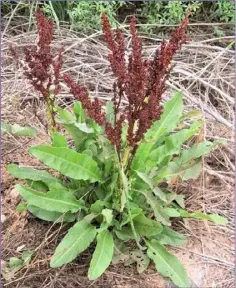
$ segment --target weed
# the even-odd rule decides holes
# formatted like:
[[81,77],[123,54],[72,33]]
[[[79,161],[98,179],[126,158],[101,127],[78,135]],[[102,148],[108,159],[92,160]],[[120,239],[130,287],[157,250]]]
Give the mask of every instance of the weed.
[[[195,111],[183,114],[183,102],[181,93],[175,92],[171,99],[162,106],[161,99],[166,87],[165,83],[170,73],[172,57],[186,41],[185,29],[188,24],[188,14],[176,30],[172,33],[168,42],[163,41],[160,48],[156,50],[153,60],[142,59],[142,40],[135,30],[135,18],[131,19],[130,28],[132,52],[127,63],[125,55],[125,38],[119,29],[113,33],[107,17],[103,14],[102,19],[104,38],[110,51],[109,58],[111,68],[116,78],[113,87],[113,100],[107,103],[104,112],[102,100],[90,98],[87,88],[75,82],[68,73],[62,77],[77,100],[72,113],[57,106],[55,119],[63,129],[52,132],[52,146],[42,145],[30,147],[30,154],[52,169],[60,173],[58,178],[46,171],[10,164],[7,169],[14,177],[26,180],[27,186],[17,185],[17,189],[27,205],[27,209],[35,216],[46,221],[74,223],[57,247],[50,261],[51,268],[60,267],[72,261],[95,241],[96,245],[88,272],[89,279],[94,280],[101,276],[111,263],[117,263],[121,261],[132,263],[136,262],[138,272],[143,273],[147,268],[151,259],[154,261],[156,268],[163,276],[171,278],[174,283],[180,287],[190,287],[189,280],[184,268],[177,258],[167,250],[167,245],[177,246],[186,243],[186,237],[171,228],[173,218],[188,218],[205,219],[222,225],[227,221],[221,216],[203,213],[199,211],[190,212],[185,209],[184,196],[175,192],[173,188],[178,182],[197,178],[201,171],[201,158],[222,142],[194,141],[188,149],[183,146],[195,135],[199,133],[203,124],[203,120],[193,121],[200,114]],[[38,75],[48,76],[31,83],[37,91],[46,93],[53,83],[49,81],[56,72],[52,69]],[[36,15],[41,20],[37,22],[40,40],[44,37],[49,46],[49,24],[39,10]],[[35,62],[29,61],[30,70],[26,76],[32,81],[29,73],[34,77]],[[34,55],[41,65],[40,41]],[[74,141],[74,146],[69,145],[63,128],[69,133]],[[121,109],[121,102],[125,97],[128,103]],[[136,242],[136,248],[131,248],[130,241]],[[47,58],[51,59],[50,49]],[[49,86],[44,86],[46,79]],[[54,79],[60,79],[58,74]],[[38,52],[40,57],[36,57]]]

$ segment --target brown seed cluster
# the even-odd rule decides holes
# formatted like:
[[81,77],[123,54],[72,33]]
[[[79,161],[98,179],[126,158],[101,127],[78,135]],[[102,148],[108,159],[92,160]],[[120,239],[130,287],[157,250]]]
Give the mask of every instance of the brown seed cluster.
[[[154,58],[149,61],[142,58],[142,40],[137,33],[135,26],[136,22],[134,17],[131,19],[130,28],[132,50],[127,62],[126,59],[125,39],[120,29],[116,29],[113,34],[109,21],[104,13],[102,16],[102,23],[104,39],[110,51],[108,58],[113,72],[116,78],[113,88],[113,100],[115,115],[115,121],[114,125],[105,121],[105,116],[102,110],[102,104],[97,98],[92,102],[89,97],[87,89],[73,82],[72,78],[68,74],[64,76],[64,80],[71,89],[72,94],[80,101],[90,117],[96,121],[99,125],[104,125],[107,136],[111,143],[116,146],[119,152],[121,144],[121,137],[122,125],[126,120],[128,123],[128,140],[129,146],[133,148],[132,152],[135,153],[139,141],[143,138],[144,134],[151,126],[154,121],[159,119],[162,112],[161,102],[161,98],[166,88],[165,83],[170,74],[170,65],[173,57],[182,44],[186,43],[186,37],[184,31],[188,23],[188,13],[178,28],[172,34],[169,42],[163,41],[160,48],[156,50]],[[122,99],[128,99],[128,103],[121,114],[120,107]],[[144,100],[148,97],[148,101]]]
[[[120,129],[121,121],[128,120],[128,141],[130,146],[133,147],[133,154],[135,151],[139,141],[143,138],[144,134],[151,126],[154,121],[159,119],[162,112],[162,108],[160,102],[163,94],[166,88],[165,83],[170,74],[170,66],[173,56],[187,40],[184,30],[188,24],[189,12],[183,21],[180,25],[171,35],[169,42],[163,41],[160,48],[156,50],[153,60],[148,61],[142,58],[142,40],[137,34],[135,26],[135,18],[131,18],[130,28],[132,52],[127,62],[125,58],[125,52],[124,37],[119,29],[113,33],[108,20],[105,14],[102,15],[103,35],[108,47],[111,52],[108,57],[111,65],[112,70],[117,79],[114,85],[114,96],[113,100],[115,108],[116,118],[115,127],[111,130],[110,125],[107,125],[108,138],[113,142],[120,143]],[[128,98],[128,103],[121,118],[118,119],[119,107],[122,99]]]
[[71,92],[76,99],[80,101],[83,107],[86,111],[89,117],[93,119],[94,121],[100,125],[104,125],[105,123],[105,116],[103,112],[102,111],[102,105],[101,101],[97,98],[94,99],[94,101],[91,101],[87,88],[74,82],[71,76],[67,73],[65,74],[64,74],[63,78],[69,88],[70,88]]
[[[55,96],[59,93],[60,87],[59,82],[60,72],[62,65],[62,57],[63,49],[60,49],[57,59],[53,58],[51,50],[51,44],[53,36],[53,21],[49,20],[45,17],[40,9],[38,9],[35,14],[38,33],[39,38],[36,47],[24,48],[24,61],[17,63],[21,64],[24,70],[24,74],[36,90],[40,92],[42,96],[46,98],[53,95]],[[15,50],[11,46],[11,51],[15,59],[19,60]]]
[[[107,136],[111,143],[116,146],[119,152],[121,145],[122,124],[126,121],[128,125],[127,140],[134,154],[138,144],[154,121],[159,119],[162,112],[161,102],[161,98],[166,88],[165,84],[170,74],[171,62],[174,55],[187,40],[184,30],[188,24],[189,12],[176,30],[172,33],[169,42],[163,41],[160,48],[156,50],[155,54],[152,60],[145,60],[142,56],[142,40],[137,33],[135,26],[136,22],[134,16],[131,20],[130,24],[131,46],[131,53],[129,57],[126,57],[125,38],[120,29],[116,29],[113,33],[109,22],[105,14],[102,15],[102,25],[104,38],[110,51],[108,58],[113,72],[116,78],[113,87],[113,100],[115,116],[114,126],[110,123],[106,122],[105,115],[102,109],[102,102],[96,97],[93,102],[89,96],[88,89],[74,82],[69,74],[62,76],[75,98],[81,102],[89,117],[93,119],[100,125],[104,125]],[[53,22],[47,20],[39,8],[35,13],[39,38],[37,47],[28,48],[24,50],[25,58],[23,63],[24,73],[36,90],[40,92],[45,98],[49,106],[53,107],[54,100],[60,89],[59,81],[62,62],[63,50],[61,49],[56,60],[52,57],[51,46],[53,34]],[[122,99],[127,99],[128,103],[124,110],[120,111],[120,106]],[[16,50],[11,49],[13,56],[17,58]]]

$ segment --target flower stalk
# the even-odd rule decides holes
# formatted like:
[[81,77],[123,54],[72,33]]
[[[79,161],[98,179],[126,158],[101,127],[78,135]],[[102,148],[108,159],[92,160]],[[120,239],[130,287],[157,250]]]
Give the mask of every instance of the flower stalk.
[[36,46],[28,47],[24,50],[24,60],[19,62],[19,58],[14,48],[10,47],[13,56],[17,61],[17,63],[24,69],[24,74],[36,91],[38,91],[44,100],[47,107],[47,113],[48,123],[50,134],[58,129],[57,128],[55,117],[55,100],[57,95],[60,91],[61,87],[59,82],[60,78],[60,73],[62,65],[63,50],[62,47],[59,51],[58,57],[54,58],[52,54],[51,47],[53,35],[53,21],[49,20],[45,17],[40,9],[38,9],[35,14],[38,33],[39,38]]

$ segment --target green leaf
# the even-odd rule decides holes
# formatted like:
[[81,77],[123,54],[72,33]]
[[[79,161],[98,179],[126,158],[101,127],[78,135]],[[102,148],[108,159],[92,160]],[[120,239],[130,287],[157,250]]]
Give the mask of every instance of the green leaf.
[[30,167],[19,167],[18,165],[14,164],[9,164],[7,168],[9,173],[13,176],[17,178],[24,179],[26,179],[34,181],[41,181],[45,183],[48,186],[53,183],[60,182],[60,180],[46,172],[46,171],[37,170]]
[[174,96],[166,103],[164,105],[164,111],[162,115],[161,116],[160,120],[154,122],[154,123],[145,135],[145,140],[149,142],[158,141],[161,137],[174,129],[179,121],[180,118],[182,113],[183,107],[183,103],[182,96],[180,92],[175,92]]
[[80,101],[79,101],[75,103],[73,108],[74,114],[75,114],[77,119],[80,123],[84,123],[85,121],[85,114],[84,110]]
[[106,120],[109,124],[110,122],[113,127],[115,123],[115,120],[114,105],[112,101],[107,101],[106,106]]
[[161,205],[159,200],[153,195],[151,191],[143,191],[139,190],[140,193],[144,195],[147,201],[147,202],[151,207],[154,213],[156,220],[160,222],[165,225],[170,226],[171,223],[170,223],[168,215],[165,212],[162,206]]
[[89,269],[88,274],[89,281],[90,280],[94,280],[101,276],[110,264],[112,260],[113,253],[114,247],[113,237],[112,237],[111,233],[106,230],[103,231],[97,235],[97,245],[92,258]]
[[37,133],[35,128],[27,127],[23,127],[17,124],[9,124],[2,121],[1,124],[1,129],[2,133],[9,133],[13,135],[20,136],[31,137],[35,137]]
[[175,199],[177,196],[177,194],[176,193],[172,191],[166,190],[167,204],[167,206],[171,204]]
[[170,217],[178,217],[189,218],[193,218],[198,219],[211,221],[217,224],[225,224],[227,223],[227,219],[224,217],[220,216],[216,214],[209,214],[203,213],[199,211],[193,212],[189,212],[183,209],[180,209],[171,207],[167,207],[163,209],[169,216]]
[[20,269],[22,267],[23,263],[24,262],[20,259],[16,257],[11,257],[9,260],[8,266],[11,268],[18,269]]
[[169,253],[165,247],[163,245],[159,244],[157,240],[150,240],[152,241],[147,241],[148,248],[147,253],[148,257],[154,261],[157,271],[163,275],[165,277],[170,277],[173,282],[173,283],[179,287],[184,288],[184,287],[188,288],[190,287],[190,283],[188,277],[184,268],[177,258],[173,255]]
[[80,201],[77,201],[75,197],[70,193],[68,191],[58,190],[52,190],[46,193],[39,192],[35,190],[28,188],[18,184],[16,187],[23,199],[28,202],[28,204],[50,211],[54,211],[64,213],[70,211],[74,213],[81,209],[83,206]]
[[28,210],[36,217],[43,220],[53,222],[71,222],[75,221],[76,215],[71,213],[71,212],[64,213],[64,214],[59,212],[53,211],[49,211],[32,205],[28,205]]
[[132,230],[130,226],[126,227],[122,227],[122,229],[120,230],[116,229],[115,232],[116,236],[120,239],[124,241],[130,240],[131,239],[135,239],[135,237]]
[[142,169],[143,165],[148,157],[151,150],[153,146],[153,143],[141,143],[138,148],[132,161],[132,163],[131,167],[133,170],[137,170],[141,167]]
[[223,225],[228,223],[226,222],[228,222],[226,218],[216,214],[209,214],[203,213],[199,211],[193,212],[192,213],[185,210],[179,209],[180,217],[189,218],[193,218],[197,219],[208,220],[215,223],[216,224],[221,224]]
[[115,239],[114,244],[114,251],[112,260],[112,264],[116,264],[120,262],[123,262],[129,259],[129,254],[128,256],[129,249],[124,244],[124,242],[117,239]]
[[167,213],[169,217],[180,217],[180,213],[178,209],[177,208],[169,207],[165,207],[164,209],[165,213]]
[[202,117],[202,112],[199,110],[192,110],[190,111],[185,113],[181,116],[180,121],[181,122],[182,122],[187,119],[198,118]]
[[81,146],[85,140],[85,138],[86,134],[78,129],[78,128],[73,125],[75,124],[63,124],[64,128],[69,132],[72,137],[75,144],[77,150],[79,150]]
[[150,177],[145,173],[144,173],[137,171],[136,170],[137,175],[147,184],[148,184],[151,189],[155,195],[161,199],[162,201],[167,202],[167,199],[165,193],[158,187],[154,185],[156,184],[154,179]]
[[175,154],[179,154],[181,151],[181,147],[183,143],[187,141],[187,140],[198,132],[203,122],[199,121],[194,123],[188,128],[190,129],[184,129],[165,138],[165,144],[160,146],[152,151],[151,152],[148,158],[157,163],[156,164],[156,165],[160,164],[167,156],[171,156]]
[[57,132],[53,132],[52,137],[52,146],[55,147],[67,147],[67,141],[65,136]]
[[97,213],[97,214],[102,212],[103,208],[105,207],[107,203],[106,201],[98,200],[96,202],[91,205],[90,209],[91,213]]
[[121,138],[122,140],[123,145],[122,145],[123,147],[127,147],[127,140],[128,126],[126,123],[123,123],[122,130]]
[[123,220],[122,220],[120,224],[121,226],[121,227],[129,223],[130,222],[130,218],[133,219],[139,215],[142,211],[142,209],[140,208],[133,208],[132,210],[131,208],[130,215],[126,215]]
[[94,131],[96,133],[101,136],[100,133],[101,135],[101,132],[105,129],[103,128],[94,121],[94,120],[90,118],[88,119],[87,119],[86,123],[87,121],[87,123]]
[[43,146],[37,146],[30,149],[30,153],[35,157],[39,159],[40,161],[54,169],[58,170],[60,172],[64,175],[73,179],[80,180],[88,180],[91,182],[101,181],[102,178],[101,173],[96,162],[91,158],[87,155],[76,152],[68,148],[55,147]]
[[183,235],[177,232],[166,226],[164,226],[162,232],[154,237],[157,239],[159,243],[164,245],[165,244],[175,246],[179,246],[187,243],[187,238]]
[[21,203],[23,202],[19,203],[16,207],[16,211],[21,214],[23,212],[27,210],[27,204],[25,203]]
[[43,192],[47,192],[48,190],[48,188],[51,184],[47,186],[46,184],[41,181],[35,181],[26,179],[27,185],[31,188],[38,191]]
[[113,217],[113,211],[110,209],[103,209],[101,213],[103,215],[105,222],[109,225],[111,224]]
[[161,224],[153,220],[147,218],[144,214],[141,214],[136,217],[133,220],[136,232],[141,236],[145,236],[147,237],[154,236],[161,233],[163,228]]
[[73,227],[68,230],[68,232],[56,249],[54,254],[51,259],[50,264],[51,268],[61,267],[61,266],[70,262],[75,259],[78,255],[90,246],[91,242],[95,239],[96,235],[96,228],[90,224],[85,220],[84,220],[77,222]]
[[136,262],[137,262],[137,270],[139,274],[143,273],[148,267],[150,262],[150,260],[146,254],[145,254],[140,250],[132,250],[134,251],[130,251],[129,256],[130,254],[130,258]]
[[81,153],[84,154],[90,157],[91,159],[93,156],[93,152],[90,150],[85,150]]
[[176,195],[175,199],[174,199],[181,208],[185,208],[184,199],[184,195],[179,195],[181,194],[177,195]]
[[212,142],[208,141],[204,141],[200,143],[195,145],[188,149],[183,151],[183,152],[180,156],[175,159],[175,162],[181,165],[191,162],[194,159],[196,159],[204,155],[209,153],[211,150],[225,142],[219,141]]
[[28,265],[34,253],[34,251],[30,250],[26,250],[22,252],[21,258],[24,262],[24,265]]
[[74,114],[70,113],[68,110],[64,110],[60,108],[58,108],[59,119],[60,123],[65,124],[74,124],[76,122],[76,118]]
[[[228,223],[227,217],[226,219],[225,217],[215,214],[208,214],[207,221],[208,219],[216,224],[224,225]],[[199,212],[195,212],[195,216],[194,214],[195,218],[197,216],[199,217],[200,216],[202,217],[201,213],[202,214],[201,212],[199,215]]]
[[81,131],[87,134],[94,133],[94,129],[90,127],[85,123],[75,123],[74,126],[76,127]]
[[183,180],[195,179],[200,175],[202,168],[202,162],[198,160],[198,161],[193,163],[193,164],[181,165],[175,162],[174,161],[169,163],[168,168],[167,166],[166,174],[163,178],[167,179],[169,181],[174,180],[172,179],[180,178]]

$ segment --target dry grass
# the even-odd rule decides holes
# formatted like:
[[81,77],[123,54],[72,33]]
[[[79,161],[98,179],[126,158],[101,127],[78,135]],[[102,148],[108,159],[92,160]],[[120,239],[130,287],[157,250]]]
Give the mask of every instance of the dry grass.
[[[176,188],[186,195],[186,204],[188,209],[221,214],[228,218],[229,222],[228,226],[217,226],[210,223],[193,220],[178,224],[178,229],[183,231],[190,238],[188,244],[181,248],[173,250],[182,260],[195,287],[234,287],[233,271],[234,239],[234,142],[233,134],[234,116],[234,51],[226,47],[234,37],[229,35],[223,39],[206,36],[203,29],[201,35],[185,46],[175,59],[175,65],[168,84],[168,89],[162,101],[167,100],[175,89],[181,90],[184,96],[185,110],[200,109],[206,122],[202,137],[206,139],[224,139],[228,141],[226,147],[217,150],[203,160],[203,172],[200,179],[183,184]],[[15,182],[5,171],[6,163],[13,162],[30,165],[41,165],[27,156],[26,150],[33,142],[9,136],[3,138],[3,186],[3,213],[7,216],[7,220],[3,227],[3,259],[7,260],[10,256],[17,255],[16,248],[23,244],[36,251],[33,259],[29,265],[18,272],[12,280],[5,283],[5,287],[27,288],[66,287],[166,287],[170,284],[161,279],[151,267],[146,275],[136,275],[134,267],[115,266],[110,268],[99,281],[89,282],[86,278],[87,263],[90,256],[89,251],[84,254],[71,264],[56,270],[49,269],[48,260],[58,241],[63,235],[63,227],[56,225],[52,227],[42,221],[29,218],[27,214],[20,217],[14,210],[18,200],[11,198],[10,193],[14,186]],[[2,118],[12,123],[19,123],[34,126],[39,132],[40,138],[33,141],[42,142],[48,141],[48,136],[45,130],[45,107],[41,100],[28,83],[22,76],[22,72],[16,69],[8,50],[10,44],[21,49],[30,43],[35,42],[36,36],[34,32],[22,32],[14,27],[15,34],[5,31],[2,49],[3,53],[2,84]],[[104,44],[101,40],[101,33],[97,32],[87,37],[70,30],[66,26],[58,30],[53,44],[56,49],[62,45],[65,47],[63,72],[71,72],[76,79],[90,88],[91,96],[97,96],[104,100],[112,98],[112,89],[113,77],[106,57],[108,52]],[[144,37],[144,53],[146,57],[151,57],[156,47],[160,44],[160,40]],[[63,83],[63,89],[58,98],[58,104],[64,107],[72,106],[74,100]],[[130,38],[127,34],[127,55],[130,48]]]

